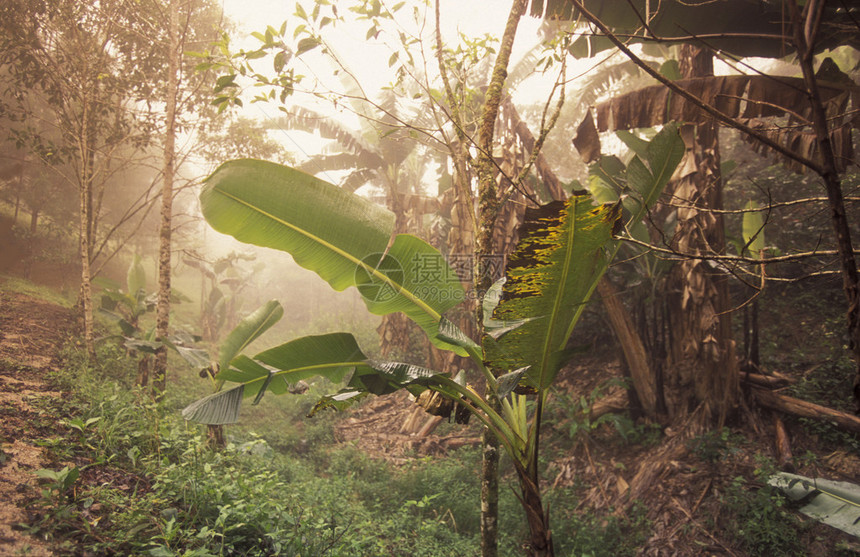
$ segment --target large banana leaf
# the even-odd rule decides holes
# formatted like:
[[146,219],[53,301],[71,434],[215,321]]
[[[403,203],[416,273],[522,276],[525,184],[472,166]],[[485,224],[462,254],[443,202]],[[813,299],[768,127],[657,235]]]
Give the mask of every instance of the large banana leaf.
[[465,351],[438,338],[438,324],[443,313],[464,300],[464,291],[454,272],[436,249],[414,236],[398,234],[392,243],[394,215],[387,210],[324,181],[290,168],[262,161],[244,159],[224,163],[207,179],[200,197],[203,214],[213,228],[245,242],[289,252],[298,264],[317,273],[338,291],[356,285],[370,311],[382,315],[400,311],[417,323],[437,346],[465,355]]
[[508,371],[527,368],[526,379],[535,388],[542,390],[550,384],[567,358],[566,344],[578,317],[606,266],[605,244],[609,241],[622,212],[620,204],[593,206],[590,195],[578,193],[564,202],[558,201],[533,210],[527,210],[517,249],[510,259],[503,288],[502,300],[493,313],[493,317],[505,321],[528,320],[498,339],[485,339],[490,361],[495,368]]
[[221,369],[227,369],[231,361],[244,350],[247,346],[280,320],[284,312],[283,308],[277,300],[271,300],[241,320],[239,324],[232,330],[221,344],[219,355],[219,364]]
[[219,424],[234,423],[238,418],[241,402],[244,397],[255,396],[256,403],[268,389],[278,395],[287,392],[289,385],[311,377],[323,377],[335,382],[341,382],[350,371],[367,366],[367,358],[359,348],[353,336],[347,333],[332,333],[299,338],[260,353],[252,358],[242,355],[234,357],[227,368],[223,368],[215,378],[221,381],[239,384],[235,387],[224,390],[197,401],[184,409],[182,413],[186,419],[209,424]]
[[780,472],[769,478],[768,483],[782,490],[790,499],[803,503],[800,511],[808,516],[860,538],[860,486],[847,482],[828,480],[818,478],[814,479],[788,473]]
[[242,398],[254,396],[256,403],[267,390],[279,395],[287,392],[289,385],[303,379],[321,377],[340,383],[351,370],[352,376],[344,391],[320,401],[318,407],[347,404],[367,394],[383,395],[405,388],[417,394],[431,385],[446,385],[451,382],[442,374],[419,366],[393,362],[376,362],[368,359],[358,346],[353,336],[347,333],[332,333],[300,338],[263,352],[251,358],[241,355],[234,358],[229,367],[218,374],[217,379],[238,385],[195,402],[183,410],[183,416],[189,420],[210,424],[232,423],[237,421]]

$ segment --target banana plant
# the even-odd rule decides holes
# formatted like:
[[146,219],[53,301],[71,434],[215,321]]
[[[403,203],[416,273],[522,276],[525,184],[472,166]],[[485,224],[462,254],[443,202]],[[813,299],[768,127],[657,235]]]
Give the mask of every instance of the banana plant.
[[[584,307],[619,246],[613,235],[623,229],[621,203],[595,205],[587,192],[575,192],[570,198],[527,211],[516,252],[510,257],[506,277],[487,292],[482,301],[485,336],[472,340],[443,315],[463,300],[464,289],[440,252],[419,238],[405,234],[393,235],[393,214],[360,197],[293,169],[253,159],[226,162],[206,180],[200,199],[204,216],[213,228],[242,241],[289,252],[300,265],[314,271],[338,291],[354,285],[359,291],[369,311],[381,315],[401,311],[421,327],[435,345],[471,358],[490,386],[486,395],[479,395],[459,378],[417,365],[372,360],[364,353],[351,333],[338,332],[295,339],[250,357],[240,354],[225,362],[215,379],[234,385],[189,405],[182,413],[187,419],[211,425],[236,421],[243,398],[253,397],[255,403],[268,391],[278,395],[300,379],[323,377],[336,382],[348,379],[342,391],[322,398],[311,413],[327,407],[342,408],[368,395],[382,395],[404,389],[418,396],[430,390],[453,403],[442,408],[445,413],[468,411],[496,434],[514,463],[518,476],[534,554],[553,554],[547,514],[542,506],[539,485],[538,456],[542,410],[554,378],[572,355],[566,345]],[[683,154],[683,144],[672,126],[659,134],[652,158],[638,160],[630,180],[638,186],[630,194],[640,201],[631,221],[638,222],[665,184]]]
[[[147,386],[153,356],[160,347],[165,346],[181,355],[184,359],[193,365],[208,364],[206,352],[193,346],[200,338],[184,331],[177,331],[169,339],[158,340],[154,326],[144,329],[139,320],[147,313],[155,310],[156,293],[146,293],[146,273],[139,256],[135,253],[127,272],[126,288],[124,292],[118,282],[104,277],[97,277],[93,282],[102,288],[99,314],[116,323],[120,333],[103,337],[98,340],[116,339],[133,355],[139,356],[137,383],[141,386]],[[173,302],[189,301],[187,297],[173,290],[171,294]]]

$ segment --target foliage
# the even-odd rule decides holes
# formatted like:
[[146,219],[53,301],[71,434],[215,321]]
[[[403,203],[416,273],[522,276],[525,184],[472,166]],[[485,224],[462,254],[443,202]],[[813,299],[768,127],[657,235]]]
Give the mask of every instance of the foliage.
[[[472,451],[447,460],[419,460],[401,471],[351,448],[333,448],[321,437],[311,436],[310,455],[274,453],[262,438],[234,439],[220,454],[208,450],[203,436],[187,427],[177,416],[170,396],[161,404],[154,404],[143,392],[117,384],[113,377],[134,375],[134,363],[110,345],[102,345],[98,359],[111,369],[88,367],[84,355],[70,347],[64,354],[68,365],[53,378],[59,386],[73,390],[63,403],[72,436],[47,445],[58,459],[78,461],[79,479],[50,469],[57,478],[46,485],[47,494],[33,505],[40,512],[29,529],[69,550],[161,555],[315,555],[362,556],[418,555],[427,557],[469,555],[476,544],[478,512],[464,493],[478,493],[473,474],[467,473],[477,465],[478,452]],[[518,504],[511,493],[505,501],[508,507]]]
[[763,482],[759,487],[751,489],[744,477],[736,477],[731,481],[722,497],[725,512],[728,517],[727,529],[740,546],[752,556],[799,556],[807,554],[801,545],[799,535],[800,523],[786,507],[786,500],[781,494],[779,490],[766,482],[773,470],[771,465],[766,464],[756,472],[758,476]]
[[636,555],[638,550],[647,539],[650,524],[646,517],[646,509],[640,505],[634,505],[626,514],[619,516],[610,509],[604,514],[573,514],[558,521],[558,527],[572,533],[569,538],[557,541],[557,551],[559,555],[574,555],[584,557],[619,557]]
[[707,431],[696,437],[688,441],[688,445],[697,457],[707,462],[716,463],[730,455],[738,451],[738,445],[742,440],[741,436],[734,434],[727,426],[719,429]]
[[[568,199],[526,211],[518,246],[506,271],[506,280],[497,283],[483,301],[485,335],[480,346],[443,316],[462,299],[462,287],[440,253],[414,236],[396,234],[391,214],[359,197],[293,169],[259,161],[241,160],[223,164],[208,180],[200,198],[204,216],[218,230],[246,242],[288,251],[299,264],[316,272],[337,290],[356,286],[370,311],[382,315],[401,312],[418,324],[436,346],[470,356],[489,384],[486,398],[466,385],[461,375],[454,377],[415,365],[370,360],[347,332],[299,338],[250,358],[242,356],[229,361],[216,378],[238,385],[195,402],[183,411],[184,417],[210,425],[235,422],[243,396],[255,396],[256,403],[269,388],[276,394],[286,392],[286,384],[316,376],[338,381],[353,372],[345,390],[321,400],[316,408],[343,407],[370,394],[381,395],[405,388],[415,395],[430,390],[451,401],[438,412],[444,415],[456,414],[458,420],[471,413],[492,430],[510,456],[520,482],[533,543],[546,543],[549,527],[540,498],[538,446],[543,409],[550,385],[572,354],[566,345],[586,304],[619,245],[610,241],[620,222],[622,203],[594,207],[590,195],[579,191]],[[668,125],[627,165],[632,223],[638,223],[663,188],[683,155],[683,145],[674,126]],[[533,413],[518,388],[537,395]],[[488,368],[490,364],[502,373],[498,377]],[[493,400],[499,400],[500,411],[493,407]]]
[[851,534],[856,537],[860,537],[860,487],[850,482],[828,480],[821,478],[811,478],[783,472],[779,472],[768,478],[768,484],[780,489],[793,501],[797,501],[804,505],[798,510],[808,516]]

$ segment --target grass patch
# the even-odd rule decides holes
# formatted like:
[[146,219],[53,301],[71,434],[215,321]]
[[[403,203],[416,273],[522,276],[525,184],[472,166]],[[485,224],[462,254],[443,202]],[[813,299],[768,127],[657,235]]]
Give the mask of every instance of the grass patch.
[[59,305],[66,308],[72,308],[74,304],[74,300],[64,295],[49,287],[35,284],[25,279],[0,272],[0,288],[4,291],[13,292],[22,294]]

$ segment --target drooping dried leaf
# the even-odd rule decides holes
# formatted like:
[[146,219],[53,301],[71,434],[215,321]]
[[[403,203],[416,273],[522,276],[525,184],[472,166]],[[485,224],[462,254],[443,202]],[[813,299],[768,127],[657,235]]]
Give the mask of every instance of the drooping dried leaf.
[[[675,83],[728,116],[745,122],[753,128],[806,158],[816,159],[818,148],[813,132],[808,124],[812,120],[810,107],[803,80],[799,78],[764,76],[718,76],[686,79]],[[580,151],[583,157],[592,157],[593,142],[591,126],[595,126],[597,132],[659,126],[670,121],[676,121],[697,124],[713,120],[711,116],[662,85],[655,85],[612,98],[596,107],[596,122],[589,123],[590,113],[580,126],[574,145],[586,148]],[[831,139],[842,171],[853,156],[851,136],[851,119],[845,115],[850,95],[858,88],[831,82],[821,84],[821,94],[832,126]],[[788,117],[785,125],[777,126],[774,121],[763,118]],[[755,140],[750,140],[757,151],[772,151]],[[792,168],[800,170],[796,163]]]

